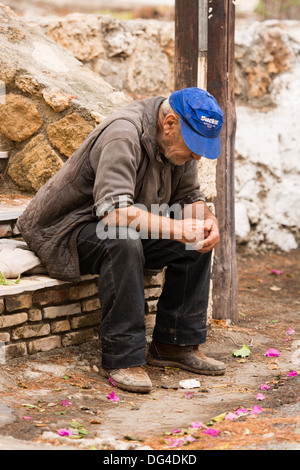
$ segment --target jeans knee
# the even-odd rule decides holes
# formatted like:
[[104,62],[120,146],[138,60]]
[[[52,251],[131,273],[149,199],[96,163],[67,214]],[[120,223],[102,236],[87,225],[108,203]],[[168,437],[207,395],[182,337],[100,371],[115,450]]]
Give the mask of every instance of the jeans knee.
[[139,234],[134,230],[130,228],[124,227],[119,227],[118,232],[115,237],[110,238],[108,242],[109,247],[111,252],[120,253],[123,258],[129,258],[133,259],[140,258],[144,259],[143,248],[141,240]]

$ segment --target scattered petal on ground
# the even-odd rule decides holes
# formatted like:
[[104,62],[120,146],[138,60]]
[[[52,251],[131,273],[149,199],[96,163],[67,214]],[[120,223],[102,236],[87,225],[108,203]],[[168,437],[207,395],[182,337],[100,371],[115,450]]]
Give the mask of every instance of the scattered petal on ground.
[[280,352],[274,348],[270,348],[265,354],[266,357],[276,357],[280,356]]
[[295,333],[295,330],[290,327],[289,327],[287,331],[286,330],[286,334],[291,335],[295,335],[296,331]]
[[260,389],[263,390],[269,390],[271,387],[269,385],[265,384],[261,384]]
[[284,272],[276,269],[274,269],[270,271],[270,274],[280,275]]
[[204,434],[210,435],[214,437],[216,437],[219,433],[221,431],[219,431],[215,429],[206,429],[204,432]]
[[62,400],[61,405],[67,407],[72,406],[72,402],[71,402],[68,400]]
[[194,397],[194,392],[185,392],[184,395],[186,399],[190,399]]
[[111,377],[109,377],[108,381],[111,385],[115,387],[116,386],[115,383]]
[[265,398],[265,396],[263,394],[259,393],[256,395],[256,399],[259,400],[264,400]]
[[170,438],[166,439],[166,442],[168,442],[171,448],[172,447],[178,447],[182,445],[183,443],[184,445],[185,439],[183,438],[177,438],[175,439]]
[[106,397],[111,401],[115,401],[115,402],[120,400],[118,396],[116,395],[114,391],[113,391]]
[[60,429],[57,433],[58,435],[63,436],[71,436],[73,435],[72,432],[66,429]]
[[292,370],[293,371],[291,371],[286,375],[289,377],[294,377],[298,375],[298,373],[297,372]]
[[201,422],[192,422],[191,424],[191,428],[195,428],[202,429],[203,425]]
[[248,413],[248,409],[239,408],[239,410],[238,408],[235,412],[235,415],[240,416],[240,415],[244,415]]
[[259,414],[264,410],[259,406],[255,405],[250,412],[250,414]]
[[237,418],[237,415],[233,414],[235,413],[230,412],[226,414],[225,419],[226,420],[233,420]]

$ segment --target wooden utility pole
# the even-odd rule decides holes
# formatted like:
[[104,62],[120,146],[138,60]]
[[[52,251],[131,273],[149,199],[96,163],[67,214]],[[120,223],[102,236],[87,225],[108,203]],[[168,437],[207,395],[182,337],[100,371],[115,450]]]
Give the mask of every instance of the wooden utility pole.
[[214,316],[219,319],[223,318],[230,319],[236,323],[238,319],[237,285],[235,226],[235,216],[234,205],[235,201],[234,180],[234,154],[236,123],[234,92],[234,42],[235,8],[233,0],[211,0],[211,17],[208,21],[208,36],[209,40],[208,55],[208,90],[218,101],[224,115],[224,122],[221,135],[222,151],[217,164],[217,173],[216,177],[217,195],[215,202],[216,214],[220,224],[221,242],[215,250],[215,257],[213,267],[213,302]]
[[175,89],[177,90],[188,87],[197,86],[198,66],[198,30],[199,16],[198,0],[175,0]]
[[224,122],[221,134],[222,151],[217,161],[216,180],[217,196],[213,202],[220,227],[220,244],[214,249],[214,260],[212,273],[213,287],[213,316],[217,319],[230,319],[236,323],[238,319],[235,227],[234,204],[235,195],[234,190],[234,149],[236,122],[234,94],[234,40],[235,8],[232,0],[175,0],[175,89],[195,86],[205,88],[216,98],[224,113]]

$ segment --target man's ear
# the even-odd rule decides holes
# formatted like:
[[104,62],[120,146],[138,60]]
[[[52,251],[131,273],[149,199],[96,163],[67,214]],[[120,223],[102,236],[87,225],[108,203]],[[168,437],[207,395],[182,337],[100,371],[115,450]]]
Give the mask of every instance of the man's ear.
[[174,114],[172,113],[170,113],[166,115],[163,122],[163,128],[166,135],[173,131],[177,128],[178,121],[178,117]]

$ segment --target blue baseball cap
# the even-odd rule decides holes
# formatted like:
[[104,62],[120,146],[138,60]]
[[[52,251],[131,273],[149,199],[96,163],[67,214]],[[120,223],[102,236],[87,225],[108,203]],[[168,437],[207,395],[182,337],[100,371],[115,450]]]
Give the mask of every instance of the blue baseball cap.
[[176,91],[171,94],[169,101],[171,106],[181,119],[181,132],[185,143],[190,150],[194,153],[210,159],[214,159],[218,158],[221,152],[221,147],[220,134],[223,123],[223,113],[214,97],[206,91],[196,87],[192,87]]

